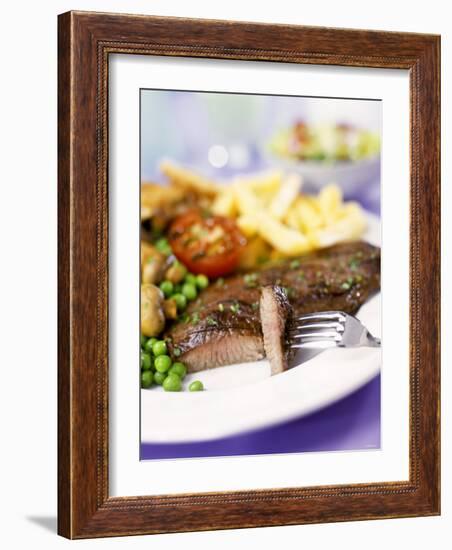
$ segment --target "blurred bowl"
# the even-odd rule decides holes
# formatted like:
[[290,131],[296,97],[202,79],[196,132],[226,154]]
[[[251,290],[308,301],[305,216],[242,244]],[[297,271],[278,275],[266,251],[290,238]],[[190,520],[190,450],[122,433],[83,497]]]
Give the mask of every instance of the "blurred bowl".
[[316,161],[300,161],[289,159],[285,159],[269,153],[267,157],[272,166],[280,168],[286,172],[297,173],[303,177],[304,183],[304,187],[308,190],[317,191],[323,186],[330,183],[335,183],[343,190],[344,194],[349,195],[354,194],[370,182],[378,178],[380,174],[380,156],[378,155],[357,161],[329,163],[327,164]]

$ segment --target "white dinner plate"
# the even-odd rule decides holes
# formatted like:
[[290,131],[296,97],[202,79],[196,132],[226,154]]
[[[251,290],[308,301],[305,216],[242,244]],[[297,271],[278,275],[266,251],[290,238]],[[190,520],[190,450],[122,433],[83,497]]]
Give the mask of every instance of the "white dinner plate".
[[[309,351],[299,354],[293,368],[275,376],[270,376],[270,367],[267,360],[226,366],[188,375],[183,382],[186,388],[196,378],[202,381],[206,390],[202,392],[167,392],[155,387],[141,391],[141,442],[146,443],[162,443],[193,442],[219,438],[269,426],[300,417],[325,407],[355,391],[369,381],[379,372],[381,363],[381,348],[360,348],[348,349],[335,348],[324,350],[311,358]],[[381,337],[381,298],[379,293],[361,307],[357,316],[374,336]],[[368,214],[368,230],[364,238],[373,244],[380,245],[380,225],[378,217]]]

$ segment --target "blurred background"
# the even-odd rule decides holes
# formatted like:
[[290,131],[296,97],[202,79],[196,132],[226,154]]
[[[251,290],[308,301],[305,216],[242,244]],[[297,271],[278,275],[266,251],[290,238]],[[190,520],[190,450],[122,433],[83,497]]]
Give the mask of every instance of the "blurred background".
[[270,145],[282,133],[303,121],[308,127],[321,128],[323,144],[331,142],[331,130],[336,127],[350,127],[370,132],[379,138],[381,126],[381,100],[346,99],[219,93],[150,90],[141,90],[141,169],[142,181],[151,181],[164,183],[165,179],[159,170],[159,163],[164,158],[173,160],[215,180],[226,180],[238,174],[254,172],[274,168],[300,172],[304,176],[306,190],[316,191],[320,186],[333,181],[342,187],[345,198],[357,200],[368,210],[376,214],[380,213],[380,160],[379,151],[367,158],[356,158],[349,162],[333,162],[287,158],[272,152]]

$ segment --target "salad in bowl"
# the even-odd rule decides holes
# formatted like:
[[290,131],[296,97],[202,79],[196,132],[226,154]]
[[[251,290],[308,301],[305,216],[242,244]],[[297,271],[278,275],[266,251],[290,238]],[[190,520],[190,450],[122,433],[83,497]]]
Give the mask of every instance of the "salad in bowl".
[[268,150],[272,157],[272,161],[291,171],[295,171],[302,175],[307,185],[311,187],[318,188],[331,181],[336,181],[346,193],[351,193],[358,187],[378,175],[380,167],[380,138],[378,133],[370,130],[364,129],[348,124],[321,124],[315,125],[299,120],[289,127],[277,131],[270,140],[268,144]]

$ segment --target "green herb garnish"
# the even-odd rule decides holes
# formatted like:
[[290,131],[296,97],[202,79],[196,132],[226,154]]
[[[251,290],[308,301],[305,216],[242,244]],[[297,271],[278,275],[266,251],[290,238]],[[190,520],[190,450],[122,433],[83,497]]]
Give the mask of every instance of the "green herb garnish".
[[288,298],[289,298],[293,297],[295,293],[295,289],[291,287],[283,287],[283,289],[287,297]]
[[258,282],[258,275],[255,273],[244,274],[244,280],[246,287],[251,288],[253,288],[257,286]]
[[193,313],[192,318],[191,320],[192,324],[197,324],[199,322],[200,318],[199,314],[200,313],[197,312]]
[[190,315],[187,313],[183,313],[179,318],[180,322],[187,324],[190,322]]

